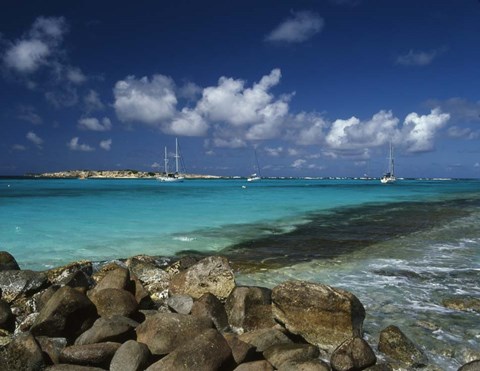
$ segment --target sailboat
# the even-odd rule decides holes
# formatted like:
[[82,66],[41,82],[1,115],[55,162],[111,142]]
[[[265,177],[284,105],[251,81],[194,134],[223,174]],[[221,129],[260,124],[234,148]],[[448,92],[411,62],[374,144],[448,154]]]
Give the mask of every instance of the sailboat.
[[255,172],[248,177],[247,180],[249,182],[256,181],[261,179],[259,170],[260,170],[257,157],[256,151],[255,149],[254,154],[255,159],[254,170]]
[[167,147],[165,146],[164,168],[165,170],[164,175],[157,177],[157,180],[164,182],[182,182],[184,179],[184,177],[180,175],[179,170],[179,159],[180,157],[178,147],[178,140],[176,137],[176,148],[174,157],[176,166],[175,167],[175,173],[171,174],[168,170],[168,161],[169,163],[167,152]]
[[393,148],[392,144],[390,141],[389,161],[388,171],[381,177],[380,181],[384,184],[388,183],[392,183],[396,181],[396,178],[394,174],[394,167]]

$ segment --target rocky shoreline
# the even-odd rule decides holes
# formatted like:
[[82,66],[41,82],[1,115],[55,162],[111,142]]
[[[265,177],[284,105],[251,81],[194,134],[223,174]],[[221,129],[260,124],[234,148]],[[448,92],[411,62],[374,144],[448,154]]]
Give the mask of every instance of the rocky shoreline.
[[[286,281],[273,288],[236,285],[233,268],[225,257],[213,256],[202,258],[187,256],[169,264],[149,256],[136,256],[123,261],[111,262],[98,266],[89,261],[82,261],[45,271],[21,270],[12,254],[0,251],[0,370],[206,370],[258,371],[263,370],[409,370],[413,369],[438,370],[412,340],[407,338],[399,328],[393,325],[382,330],[375,350],[363,337],[365,308],[353,293],[326,285],[304,281]],[[480,370],[480,359],[461,366],[460,371]]]
[[[164,174],[161,172],[149,172],[133,170],[127,170],[74,170],[55,172],[50,172],[38,174],[28,174],[31,176],[38,178],[52,178],[95,179],[155,179]],[[221,177],[212,175],[190,174],[183,174],[181,175],[188,179],[216,179]]]

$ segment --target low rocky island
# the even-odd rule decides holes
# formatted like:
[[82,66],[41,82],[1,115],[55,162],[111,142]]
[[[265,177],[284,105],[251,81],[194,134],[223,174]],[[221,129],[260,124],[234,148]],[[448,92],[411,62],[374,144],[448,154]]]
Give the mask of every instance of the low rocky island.
[[[364,339],[365,308],[353,293],[323,284],[304,281],[286,281],[273,288],[237,285],[231,263],[225,257],[212,256],[201,259],[189,256],[170,262],[143,255],[101,264],[83,261],[44,271],[21,270],[13,256],[7,252],[0,252],[0,370],[7,370],[225,370],[247,371],[268,370],[409,370],[413,369],[438,370],[415,343],[394,325],[382,329],[375,349]],[[480,360],[474,360],[459,368],[463,371],[480,370]]]
[[[60,178],[83,179],[155,179],[164,174],[161,172],[148,172],[128,169],[126,170],[72,170],[56,172],[49,172],[38,174],[27,174],[37,178]],[[189,174],[181,174],[187,179],[216,179],[221,177],[213,175]]]

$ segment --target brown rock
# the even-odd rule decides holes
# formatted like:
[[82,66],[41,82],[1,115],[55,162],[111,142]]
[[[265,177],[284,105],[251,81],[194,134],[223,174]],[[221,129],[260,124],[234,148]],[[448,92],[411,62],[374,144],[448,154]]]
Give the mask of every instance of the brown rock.
[[229,345],[231,349],[234,360],[237,365],[246,362],[253,361],[258,359],[258,355],[256,351],[256,347],[243,341],[238,338],[238,335],[230,333],[224,333],[223,335]]
[[239,339],[243,341],[256,347],[257,352],[262,352],[274,345],[281,344],[292,344],[293,342],[282,332],[276,329],[260,329],[239,335]]
[[148,364],[149,358],[151,354],[148,348],[145,344],[139,343],[133,340],[129,340],[122,344],[115,354],[110,364],[109,371],[139,371],[144,370]]
[[56,365],[49,366],[44,370],[49,371],[104,371],[104,369],[102,368],[86,366],[75,365],[69,364],[54,364]]
[[107,288],[99,291],[95,291],[90,297],[91,301],[95,304],[99,315],[103,317],[110,317],[116,315],[128,317],[132,316],[138,310],[138,304],[133,295],[129,292],[125,290],[112,288]]
[[135,339],[135,329],[138,325],[137,322],[127,317],[115,315],[111,317],[102,317],[96,320],[93,326],[79,336],[75,341],[75,345],[83,345],[104,342],[115,342],[122,343],[130,339]]
[[312,360],[292,361],[288,361],[282,364],[278,371],[331,371],[330,366],[325,362],[319,359],[310,359]]
[[73,274],[79,271],[84,272],[89,278],[91,275],[93,270],[92,266],[92,262],[84,260],[85,261],[79,261],[68,264],[67,265],[51,269],[46,272],[49,281],[53,284],[59,284]]
[[0,271],[11,270],[20,270],[20,268],[14,257],[8,252],[6,251],[0,251]]
[[153,355],[163,355],[171,352],[181,345],[192,339],[194,335],[214,326],[209,319],[203,318],[199,318],[188,315],[184,315],[175,313],[159,313],[155,315],[147,317],[143,323],[136,328],[137,336],[137,341],[146,344]]
[[201,371],[210,371],[232,369],[233,361],[231,350],[223,336],[216,329],[207,329],[199,335],[180,346],[159,361],[150,366],[147,370],[150,371],[163,370],[183,370],[188,371],[192,370]]
[[23,333],[16,336],[8,345],[6,351],[5,367],[2,369],[9,370],[30,370],[32,371],[41,370],[45,365],[41,349],[34,337],[29,333]]
[[286,344],[278,344],[271,346],[264,351],[263,354],[266,360],[270,362],[277,369],[281,367],[284,363],[289,362],[303,361],[311,359],[318,358],[320,354],[319,349],[311,344],[295,344],[290,343]]
[[174,312],[182,314],[190,314],[191,311],[193,306],[193,299],[191,296],[187,295],[173,295],[167,299],[167,304],[170,309]]
[[60,355],[62,351],[67,345],[67,338],[52,338],[41,336],[35,338],[37,341],[43,353],[47,355],[50,359],[50,363],[58,364],[60,361]]
[[241,364],[237,366],[234,370],[235,371],[273,371],[274,369],[273,367],[268,361],[264,360],[257,360],[259,361],[254,361]]
[[208,293],[201,296],[198,300],[194,302],[191,310],[191,314],[198,317],[205,317],[211,319],[218,331],[225,331],[229,327],[227,315],[225,308],[218,298],[216,298],[213,294]]
[[465,364],[458,369],[458,371],[476,371],[480,370],[480,360],[475,360],[466,364]]
[[122,344],[110,342],[104,342],[106,343],[101,343],[82,345],[75,345],[64,348],[60,355],[60,362],[65,363],[69,363],[78,365],[99,367],[108,369],[111,361],[115,353]]
[[348,339],[343,343],[334,351],[330,360],[331,365],[334,370],[345,371],[362,370],[370,366],[373,366],[376,362],[376,357],[373,351],[367,342],[363,338],[356,338]]
[[97,292],[107,288],[112,289],[117,289],[126,290],[134,294],[134,282],[130,280],[129,270],[125,268],[117,266],[117,268],[106,272],[105,276],[99,281],[92,291]]
[[0,271],[0,288],[2,291],[2,299],[9,303],[11,303],[18,298],[22,296],[30,296],[39,291],[47,287],[49,284],[47,277],[45,273],[28,270],[8,270],[4,271]]
[[13,332],[15,328],[15,319],[9,304],[5,301],[2,299],[0,299],[0,329],[3,329],[8,331]]
[[186,270],[175,275],[171,278],[169,291],[174,294],[187,294],[197,299],[207,293],[211,293],[221,300],[225,300],[234,288],[235,286],[234,273],[226,258],[217,256],[214,256],[203,259]]
[[363,329],[363,321],[365,317],[365,309],[356,296],[349,292],[321,284],[303,281],[287,281],[275,287],[272,291],[272,304],[274,317],[283,324],[291,332],[301,336],[310,343],[328,351],[332,351],[345,340],[352,337],[361,337]]
[[464,297],[456,297],[454,298],[449,298],[442,301],[443,306],[447,308],[456,310],[465,311],[471,311],[480,312],[480,298]]
[[409,339],[406,336],[398,327],[392,325],[381,331],[378,347],[379,351],[380,351],[396,360],[400,361],[411,367],[419,367],[427,365],[427,359],[424,353]]

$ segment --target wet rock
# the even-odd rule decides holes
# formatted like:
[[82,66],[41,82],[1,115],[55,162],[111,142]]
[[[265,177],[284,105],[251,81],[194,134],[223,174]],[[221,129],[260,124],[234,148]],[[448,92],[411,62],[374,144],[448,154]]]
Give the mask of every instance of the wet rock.
[[145,321],[136,328],[137,336],[137,341],[146,344],[153,355],[163,355],[169,353],[179,346],[192,339],[192,334],[199,333],[209,328],[213,327],[211,320],[192,316],[174,313],[160,313],[146,318]]
[[234,371],[273,371],[274,369],[273,367],[268,361],[264,360],[257,360],[259,361],[254,361],[241,364],[234,369]]
[[263,353],[266,360],[273,365],[277,369],[281,367],[284,363],[288,362],[292,363],[293,362],[303,361],[318,358],[320,353],[318,348],[310,344],[276,344],[266,349]]
[[171,278],[169,291],[174,294],[186,294],[191,296],[196,299],[200,298],[203,294],[210,293],[214,295],[221,300],[225,300],[234,288],[235,284],[233,271],[226,258],[217,256],[211,256],[203,259],[189,268],[175,275]]
[[62,351],[67,345],[67,338],[52,338],[40,336],[35,338],[37,341],[43,353],[48,356],[50,363],[58,364],[60,361],[60,355]]
[[73,262],[63,266],[51,269],[46,272],[48,279],[52,284],[57,284],[62,285],[60,284],[69,278],[73,274],[79,271],[83,272],[87,277],[91,277],[93,271],[92,262],[84,260],[82,261]]
[[361,337],[363,329],[363,321],[365,317],[365,309],[356,296],[349,292],[321,284],[303,281],[287,281],[275,287],[272,291],[272,304],[274,317],[283,324],[290,332],[300,335],[310,343],[331,352],[344,341],[352,337]]
[[258,355],[256,351],[256,347],[243,341],[238,338],[238,335],[231,333],[224,333],[223,335],[230,347],[234,360],[237,365],[246,362],[253,361],[258,359]]
[[90,296],[90,299],[94,304],[100,317],[111,317],[116,315],[128,317],[132,316],[138,309],[138,304],[133,295],[129,292],[125,290],[112,288],[108,288],[98,291],[97,291]]
[[356,337],[357,338],[348,339],[343,343],[334,351],[330,360],[331,365],[334,370],[342,371],[361,370],[374,365],[376,362],[376,357],[372,349],[364,339]]
[[101,343],[82,345],[73,345],[63,349],[60,355],[60,362],[63,363],[104,368],[108,369],[111,361],[116,351],[120,348],[121,344],[110,342],[104,342],[106,343]]
[[227,315],[225,308],[218,298],[216,298],[213,294],[208,293],[203,295],[198,300],[194,302],[191,311],[191,315],[199,317],[205,317],[211,319],[218,331],[225,331],[229,327]]
[[191,267],[199,261],[199,259],[193,256],[185,256],[183,257],[182,257],[177,261],[165,268],[165,271],[171,276],[172,276]]
[[150,366],[147,371],[166,370],[189,370],[207,371],[231,369],[233,362],[232,352],[227,342],[219,332],[215,329],[206,329],[200,335],[178,347],[159,361]]
[[272,312],[271,299],[271,290],[266,288],[258,287],[235,287],[225,302],[225,309],[227,313],[229,323],[235,331],[239,332],[255,330],[262,328],[270,328],[275,325]]
[[2,299],[0,299],[0,329],[3,329],[8,331],[13,332],[15,328],[15,317],[14,317],[9,304],[5,301]]
[[46,274],[42,272],[37,272],[29,270],[9,270],[7,271],[0,271],[0,287],[2,291],[2,298],[9,303],[12,303],[14,300],[22,295],[26,296],[30,296],[49,285],[48,279]]
[[39,314],[34,323],[31,329],[32,333],[36,336],[65,337],[71,342],[91,326],[97,317],[97,312],[93,303],[82,293],[68,286],[64,286],[54,293],[54,294]]
[[319,359],[310,359],[312,360],[290,361],[286,362],[282,364],[278,371],[297,371],[295,370],[302,371],[330,371],[331,369],[329,365],[325,362]]
[[130,339],[134,339],[136,337],[135,333],[135,329],[139,324],[135,321],[127,317],[115,315],[109,318],[103,317],[96,320],[93,326],[79,336],[75,341],[75,345],[83,345],[104,342],[117,342],[122,343]]
[[455,310],[466,311],[471,311],[480,312],[480,298],[462,297],[456,297],[454,298],[450,298],[442,300],[442,305],[447,308]]
[[[9,370],[33,370],[31,371],[41,370],[45,365],[41,348],[31,333],[24,333],[16,336],[7,346],[4,363],[7,366],[2,369]],[[0,362],[2,361],[0,357]]]
[[128,340],[120,346],[120,347],[116,352],[112,360],[111,361],[109,371],[140,371],[145,369],[149,362],[150,352],[145,344],[139,343],[133,340]]
[[260,329],[253,331],[249,332],[239,335],[239,339],[247,343],[252,345],[256,347],[257,352],[263,352],[268,348],[274,345],[281,344],[293,344],[292,340],[287,337],[284,333],[276,329]]
[[419,367],[427,365],[427,359],[423,352],[397,327],[392,325],[381,331],[378,347],[378,350],[394,359],[404,363],[409,366],[414,367]]
[[0,251],[0,271],[13,270],[20,270],[20,268],[14,257],[8,252],[6,251]]
[[169,297],[167,301],[167,304],[169,308],[173,311],[177,313],[184,314],[190,314],[191,311],[193,306],[193,299],[191,296],[185,295],[174,295],[170,297]]
[[476,371],[480,370],[480,360],[476,360],[465,364],[458,369],[458,371]]

